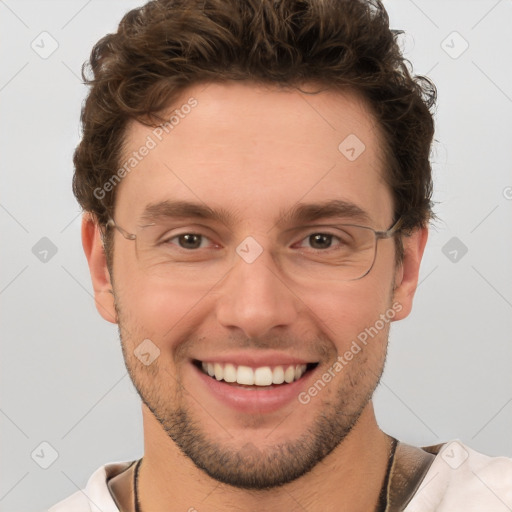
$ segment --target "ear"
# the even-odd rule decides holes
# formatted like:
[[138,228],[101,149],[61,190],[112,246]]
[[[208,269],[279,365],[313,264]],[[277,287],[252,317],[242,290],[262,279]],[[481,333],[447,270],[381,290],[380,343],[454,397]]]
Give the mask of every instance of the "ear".
[[92,281],[94,293],[94,297],[97,310],[104,319],[112,323],[117,323],[117,315],[114,304],[114,298],[110,276],[107,265],[105,253],[101,236],[101,232],[96,218],[90,213],[86,212],[82,218],[82,244],[88,263]]
[[402,238],[404,249],[404,257],[402,262],[396,270],[395,277],[395,286],[393,300],[402,306],[395,316],[393,320],[401,320],[409,315],[412,308],[413,299],[417,288],[420,264],[424,251],[428,236],[428,228],[417,228],[410,235]]

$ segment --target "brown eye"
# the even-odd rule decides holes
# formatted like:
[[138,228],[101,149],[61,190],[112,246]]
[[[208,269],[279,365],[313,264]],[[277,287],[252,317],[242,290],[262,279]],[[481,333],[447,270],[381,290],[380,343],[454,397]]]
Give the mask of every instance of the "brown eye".
[[310,244],[313,249],[329,249],[332,243],[333,235],[320,233],[316,233],[318,234],[313,234],[308,237]]
[[179,234],[172,237],[168,238],[162,242],[166,246],[177,246],[182,249],[189,250],[199,249],[207,247],[208,243],[204,243],[210,241],[206,236],[196,233],[182,233],[184,234]]
[[192,234],[184,234],[177,237],[179,241],[182,248],[189,249],[195,249],[200,248],[202,235]]
[[342,241],[339,237],[333,234],[329,233],[319,232],[311,233],[300,242],[299,248],[304,249],[309,249],[313,251],[320,251],[318,252],[326,251],[330,249],[335,245],[334,240],[335,239],[339,245]]

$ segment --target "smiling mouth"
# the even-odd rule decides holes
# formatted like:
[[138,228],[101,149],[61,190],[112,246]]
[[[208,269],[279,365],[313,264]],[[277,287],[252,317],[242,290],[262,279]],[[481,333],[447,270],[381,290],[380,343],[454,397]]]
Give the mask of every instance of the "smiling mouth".
[[291,365],[283,365],[252,367],[227,363],[214,363],[195,360],[192,362],[201,372],[218,381],[222,381],[227,384],[254,389],[263,388],[270,389],[295,382],[318,366],[318,363],[314,363]]

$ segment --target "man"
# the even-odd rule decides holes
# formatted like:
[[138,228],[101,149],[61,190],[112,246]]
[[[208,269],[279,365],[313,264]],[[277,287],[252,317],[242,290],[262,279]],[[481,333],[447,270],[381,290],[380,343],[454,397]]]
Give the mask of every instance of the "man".
[[371,399],[384,369],[390,322],[405,318],[411,310],[431,212],[431,179],[429,153],[434,131],[430,109],[435,103],[435,87],[426,79],[409,75],[379,1],[269,0],[168,1],[159,0],[127,13],[115,34],[108,35],[93,48],[91,90],[83,110],[83,138],[75,153],[74,193],[84,210],[82,235],[99,313],[108,321],[118,324],[126,367],[142,400],[145,449],[141,460],[106,464],[93,473],[86,488],[53,507],[51,511],[346,511],[502,511],[512,506],[512,460],[481,455],[458,441],[422,448],[410,446],[379,430]]

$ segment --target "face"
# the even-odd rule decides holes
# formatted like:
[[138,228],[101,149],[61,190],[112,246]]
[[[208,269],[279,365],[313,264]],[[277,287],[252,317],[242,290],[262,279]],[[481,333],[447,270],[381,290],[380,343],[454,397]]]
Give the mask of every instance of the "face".
[[[394,239],[380,240],[373,268],[364,278],[348,281],[333,266],[341,224],[358,224],[386,231],[393,223],[393,197],[384,180],[384,166],[379,130],[363,102],[353,95],[325,91],[311,96],[297,91],[265,88],[245,83],[197,85],[187,90],[172,108],[181,109],[167,133],[136,123],[129,125],[124,163],[136,154],[137,161],[118,186],[114,221],[138,240],[129,240],[116,231],[114,236],[113,303],[101,309],[117,315],[126,367],[144,403],[174,443],[199,467],[215,479],[242,488],[260,489],[288,483],[309,471],[342,442],[368,406],[384,367],[389,323],[407,314],[413,296],[402,266],[396,268]],[[222,219],[156,216],[155,204],[190,201],[224,214]],[[336,216],[294,218],[298,206],[338,201],[343,207]],[[281,380],[290,365],[294,382],[261,386],[267,379]],[[153,244],[165,231],[165,248]],[[239,384],[256,375],[258,385]],[[240,382],[229,383],[235,370]],[[208,363],[217,376],[207,375]]]

